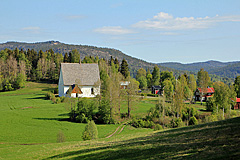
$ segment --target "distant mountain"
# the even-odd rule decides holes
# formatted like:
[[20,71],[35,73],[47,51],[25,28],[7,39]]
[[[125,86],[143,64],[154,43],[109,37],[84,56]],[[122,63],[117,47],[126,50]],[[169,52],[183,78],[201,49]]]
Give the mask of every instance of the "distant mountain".
[[159,63],[158,63],[159,65],[171,68],[178,70],[184,70],[193,72],[197,72],[202,68],[207,71],[211,74],[215,74],[222,77],[234,78],[239,75],[240,75],[240,61],[228,62],[222,62],[216,61],[210,60],[212,61],[200,62],[184,64],[175,62]]
[[[132,75],[135,76],[138,69],[141,68],[148,69],[152,70],[155,64],[156,63],[150,63],[143,60],[132,57],[125,54],[118,50],[110,48],[104,48],[92,46],[84,45],[75,45],[62,43],[58,41],[49,41],[45,42],[30,43],[20,42],[8,42],[0,44],[0,51],[6,48],[10,49],[14,49],[16,48],[25,50],[29,49],[33,49],[38,52],[41,50],[44,51],[52,49],[54,52],[63,54],[68,53],[73,49],[77,49],[80,53],[82,60],[86,56],[97,56],[100,58],[110,59],[110,57],[117,58],[120,63],[124,57],[127,61],[131,70]],[[212,61],[185,64],[173,62],[163,63],[157,63],[161,71],[166,71],[164,70],[172,71],[177,78],[181,74],[185,73],[189,74],[190,73],[194,73],[198,72],[202,67],[211,74],[215,74],[222,77],[234,78],[238,75],[240,75],[240,61],[232,62],[223,62],[215,61],[211,60]]]
[[202,68],[203,68],[207,71],[213,70],[218,68],[225,67],[229,65],[236,64],[234,63],[239,63],[240,61],[232,62],[222,62],[210,60],[211,61],[201,62],[192,63],[184,64],[175,62],[159,63],[158,63],[159,65],[167,67],[172,68],[179,70],[186,70],[190,71],[197,72]]
[[216,68],[209,70],[210,75],[211,74],[214,74],[219,76],[224,77],[234,78],[240,75],[240,62],[236,62],[232,63],[229,63],[229,65],[222,67]]
[[[71,50],[76,49],[80,52],[81,58],[82,59],[86,56],[97,56],[100,58],[110,59],[111,56],[118,59],[121,64],[121,62],[124,57],[127,61],[131,70],[131,73],[136,74],[136,71],[140,68],[148,69],[152,70],[155,64],[154,63],[150,63],[143,60],[132,57],[125,54],[118,50],[114,49],[97,47],[94,46],[80,45],[65,44],[58,41],[48,41],[46,42],[29,43],[21,42],[8,42],[0,44],[0,50],[2,50],[6,48],[10,49],[14,49],[16,48],[25,50],[29,49],[33,49],[38,52],[41,50],[44,51],[52,49],[53,51],[57,53],[61,53],[64,55],[65,53],[69,53]],[[183,73],[183,71],[178,71],[174,69],[158,65],[161,71],[166,70],[174,72],[175,76],[177,76],[181,73]]]

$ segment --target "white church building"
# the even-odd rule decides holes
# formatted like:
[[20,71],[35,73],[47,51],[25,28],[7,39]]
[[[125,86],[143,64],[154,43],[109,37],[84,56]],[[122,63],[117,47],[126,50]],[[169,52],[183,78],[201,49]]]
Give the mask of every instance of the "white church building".
[[62,97],[62,96],[69,97],[95,97],[100,94],[100,80],[99,69],[98,64],[94,63],[61,63],[61,67],[59,80],[58,87],[59,96]]

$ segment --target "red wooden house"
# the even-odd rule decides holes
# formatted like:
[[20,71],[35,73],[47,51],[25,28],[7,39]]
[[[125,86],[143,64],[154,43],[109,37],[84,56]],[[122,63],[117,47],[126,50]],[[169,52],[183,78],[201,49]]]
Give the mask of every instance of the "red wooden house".
[[236,106],[235,104],[234,109],[240,109],[240,98],[236,98]]
[[203,90],[201,89],[203,88],[197,88],[194,95],[195,95],[195,101],[201,101],[201,97],[202,97],[202,101],[206,101],[208,99],[206,98],[212,97],[215,91],[214,88],[210,87],[207,88]]

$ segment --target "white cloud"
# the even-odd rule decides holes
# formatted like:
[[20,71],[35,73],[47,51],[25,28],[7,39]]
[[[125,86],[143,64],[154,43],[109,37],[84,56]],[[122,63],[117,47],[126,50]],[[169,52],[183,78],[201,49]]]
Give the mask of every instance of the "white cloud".
[[31,26],[27,27],[21,28],[21,30],[25,31],[25,32],[33,34],[40,34],[41,30],[41,28],[39,27],[34,26]]
[[119,35],[126,34],[135,33],[134,31],[127,29],[125,29],[119,26],[107,26],[93,30],[96,32],[104,34]]
[[85,16],[81,15],[67,15],[69,16],[65,16],[63,17],[67,20],[76,20],[85,18]]
[[240,20],[240,15],[230,16],[221,16],[217,15],[214,17],[207,17],[209,16],[203,17],[196,17],[198,18],[190,17],[178,17],[174,18],[173,16],[168,14],[169,13],[160,12],[152,18],[144,21],[141,21],[137,23],[132,25],[132,27],[139,28],[150,29],[154,29],[173,30],[178,30],[197,29],[201,29],[208,28],[213,25],[214,25],[219,22],[239,22]]
[[40,30],[40,27],[28,26],[30,27],[26,27],[22,28],[22,30],[35,31]]

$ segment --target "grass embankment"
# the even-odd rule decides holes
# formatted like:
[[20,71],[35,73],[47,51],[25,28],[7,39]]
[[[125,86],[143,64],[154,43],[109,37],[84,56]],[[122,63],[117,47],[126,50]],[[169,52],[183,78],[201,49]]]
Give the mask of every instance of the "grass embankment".
[[[180,128],[157,132],[147,133],[125,134],[120,134],[114,137],[82,142],[71,142],[47,144],[29,145],[17,145],[9,144],[1,149],[0,152],[1,158],[24,159],[94,159],[151,159],[238,159],[240,155],[239,146],[240,148],[240,117],[211,123],[194,126]],[[130,129],[134,129],[129,126],[126,126]],[[1,148],[3,144],[0,144]],[[124,132],[128,130],[123,130]]]

